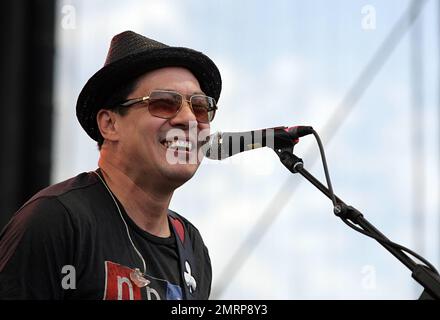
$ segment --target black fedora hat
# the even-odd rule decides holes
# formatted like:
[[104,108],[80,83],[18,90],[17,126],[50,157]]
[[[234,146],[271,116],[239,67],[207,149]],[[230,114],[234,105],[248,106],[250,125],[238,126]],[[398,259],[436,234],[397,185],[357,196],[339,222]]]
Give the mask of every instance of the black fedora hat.
[[76,107],[76,115],[82,127],[93,140],[97,141],[102,139],[96,120],[97,113],[101,108],[112,107],[103,105],[109,95],[124,84],[133,79],[149,71],[169,66],[184,67],[191,71],[198,80],[201,88],[205,94],[212,97],[218,101],[221,90],[221,77],[218,69],[212,60],[202,53],[189,48],[169,46],[143,36],[131,31],[125,31],[113,37],[104,66],[91,77],[85,85],[79,95]]

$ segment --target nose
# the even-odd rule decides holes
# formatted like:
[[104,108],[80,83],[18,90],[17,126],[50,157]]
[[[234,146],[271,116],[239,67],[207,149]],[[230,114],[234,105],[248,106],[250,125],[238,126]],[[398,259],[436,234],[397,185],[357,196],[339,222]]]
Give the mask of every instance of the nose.
[[197,120],[188,101],[184,100],[182,105],[179,111],[174,117],[169,120],[170,124],[174,126],[182,126],[186,128],[189,127],[191,122],[193,123],[197,121]]

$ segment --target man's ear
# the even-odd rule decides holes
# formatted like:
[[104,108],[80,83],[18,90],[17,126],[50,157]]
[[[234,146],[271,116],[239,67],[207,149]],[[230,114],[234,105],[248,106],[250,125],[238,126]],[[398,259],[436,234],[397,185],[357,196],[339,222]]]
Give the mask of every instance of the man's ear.
[[113,111],[106,109],[102,109],[98,111],[97,116],[97,123],[101,134],[105,140],[113,141],[117,141],[119,137],[119,135],[116,129],[116,124],[115,126],[116,119],[116,115]]

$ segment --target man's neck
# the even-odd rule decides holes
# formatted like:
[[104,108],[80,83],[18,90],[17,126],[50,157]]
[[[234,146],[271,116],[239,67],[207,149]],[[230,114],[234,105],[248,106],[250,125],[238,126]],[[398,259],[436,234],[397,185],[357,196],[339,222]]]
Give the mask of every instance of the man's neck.
[[108,186],[122,204],[128,215],[141,229],[159,237],[170,237],[170,230],[168,222],[168,208],[173,192],[161,192],[156,189],[150,184],[143,184],[134,177],[107,161],[101,158],[99,161],[99,166],[103,174],[105,180]]

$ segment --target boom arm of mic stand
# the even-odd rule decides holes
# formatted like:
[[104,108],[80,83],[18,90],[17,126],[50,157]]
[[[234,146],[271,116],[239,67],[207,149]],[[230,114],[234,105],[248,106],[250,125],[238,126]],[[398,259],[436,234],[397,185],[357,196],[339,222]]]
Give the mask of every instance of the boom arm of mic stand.
[[[418,264],[401,250],[386,243],[382,243],[376,239],[377,241],[408,268],[411,270],[413,278],[424,287],[427,292],[435,299],[440,299],[440,279],[439,275],[435,273],[424,265]],[[330,199],[332,198],[328,188],[324,185],[304,168],[302,159],[293,154],[293,149],[287,148],[288,149],[273,150],[276,152],[284,166],[293,173],[298,173],[311,183]],[[334,209],[334,214],[341,218],[347,219],[360,226],[366,231],[385,240],[389,240],[384,235],[363,217],[362,213],[355,208],[347,205],[339,198],[335,195],[336,199],[337,205]]]

